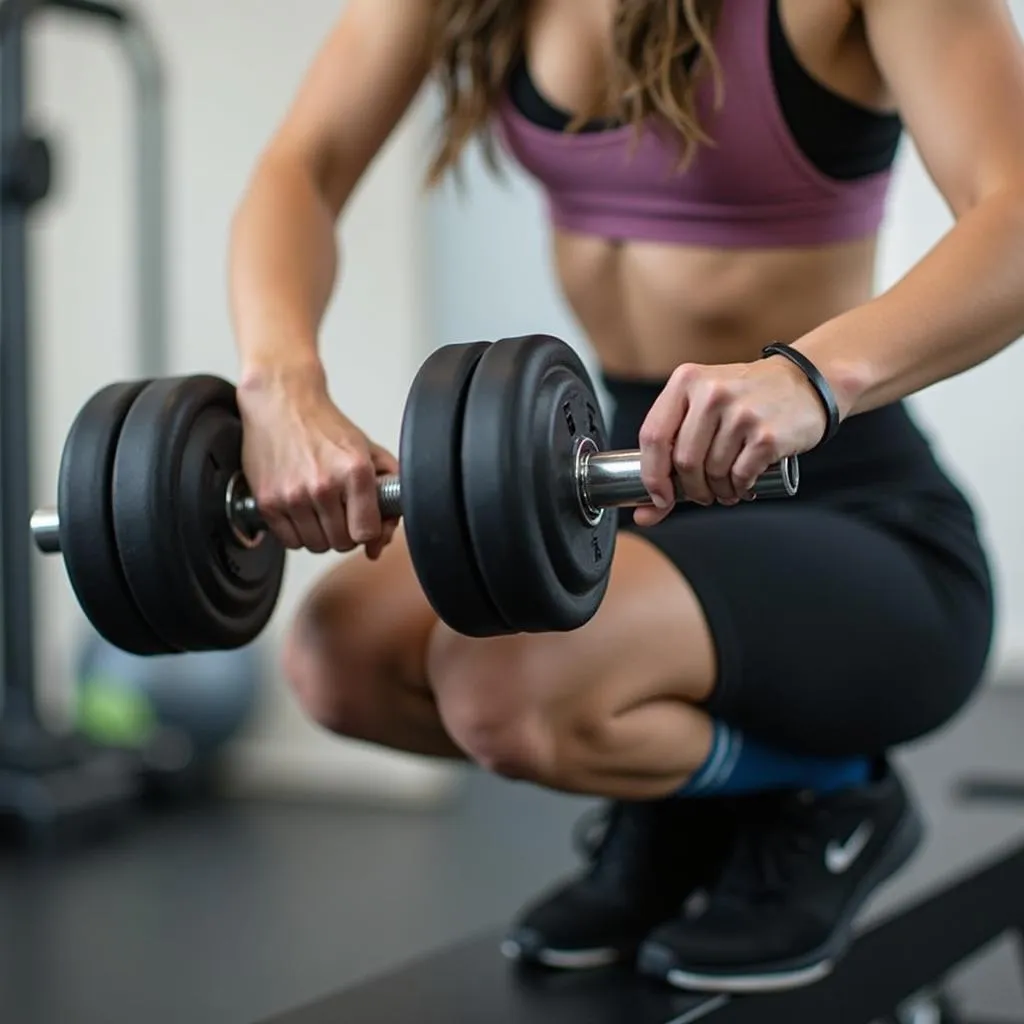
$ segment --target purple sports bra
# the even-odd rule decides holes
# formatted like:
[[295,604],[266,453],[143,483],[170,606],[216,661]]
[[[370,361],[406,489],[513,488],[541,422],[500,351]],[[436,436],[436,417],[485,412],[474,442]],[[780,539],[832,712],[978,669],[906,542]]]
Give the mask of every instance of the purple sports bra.
[[704,77],[697,93],[701,119],[716,145],[701,147],[687,169],[679,170],[679,146],[667,125],[652,118],[638,140],[631,125],[595,132],[566,134],[527,121],[506,94],[497,111],[497,133],[505,148],[544,188],[553,225],[566,232],[606,237],[716,247],[768,248],[823,245],[866,237],[879,230],[891,180],[891,169],[845,182],[825,176],[803,154],[789,131],[775,92],[769,50],[769,0],[725,0],[714,40],[725,86],[724,104],[715,111],[711,75]]

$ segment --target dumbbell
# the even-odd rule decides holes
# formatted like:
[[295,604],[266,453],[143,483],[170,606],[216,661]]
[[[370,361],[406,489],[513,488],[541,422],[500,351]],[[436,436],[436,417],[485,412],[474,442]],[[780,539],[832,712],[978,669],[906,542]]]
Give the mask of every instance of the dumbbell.
[[[436,614],[452,628],[468,636],[573,630],[593,617],[607,588],[618,522],[608,510],[651,504],[640,474],[640,451],[607,451],[605,422],[588,373],[572,348],[553,337],[535,336],[444,346],[427,358],[414,379],[403,414],[399,447],[400,475],[379,478],[376,493],[383,518],[402,519],[415,573]],[[71,586],[93,626],[114,645],[138,654],[238,647],[255,640],[274,612],[283,580],[285,549],[268,533],[241,471],[241,424],[233,385],[216,377],[200,376],[110,385],[88,400],[72,426],[62,453],[56,509],[38,509],[30,524],[35,544],[44,553],[62,553]],[[792,497],[799,487],[799,462],[788,457],[761,477],[754,490],[759,498]]]

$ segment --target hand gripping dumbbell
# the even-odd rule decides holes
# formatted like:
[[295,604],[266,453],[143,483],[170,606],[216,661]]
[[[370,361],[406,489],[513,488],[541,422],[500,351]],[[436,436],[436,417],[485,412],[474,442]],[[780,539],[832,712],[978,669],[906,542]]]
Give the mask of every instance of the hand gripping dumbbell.
[[[400,436],[400,476],[379,478],[376,489],[383,518],[402,518],[411,558],[424,592],[439,617],[459,633],[474,636],[573,630],[593,617],[607,588],[618,525],[609,509],[651,504],[640,474],[640,451],[607,451],[605,422],[588,373],[569,345],[545,335],[440,347],[421,366],[407,398]],[[217,377],[202,376],[110,385],[89,399],[71,427],[62,455],[56,508],[38,510],[30,526],[39,550],[62,553],[71,584],[86,615],[108,641],[137,655],[236,647],[249,643],[263,630],[277,603],[284,572],[284,549],[266,529],[241,472],[241,425],[233,386]],[[793,496],[799,485],[798,461],[788,457],[760,477],[754,492],[761,498]]]

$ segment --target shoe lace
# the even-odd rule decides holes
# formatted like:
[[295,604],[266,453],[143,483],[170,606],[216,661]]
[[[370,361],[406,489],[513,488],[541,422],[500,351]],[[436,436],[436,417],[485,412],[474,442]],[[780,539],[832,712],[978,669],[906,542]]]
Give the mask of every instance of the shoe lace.
[[651,827],[654,807],[615,801],[606,805],[600,805],[584,813],[573,828],[572,837],[573,845],[578,854],[590,863],[588,875],[591,883],[610,886],[622,885],[633,877],[644,842],[643,832]]
[[757,809],[739,830],[732,853],[721,877],[715,897],[748,905],[776,902],[786,896],[802,868],[816,849],[815,838],[820,832],[827,810],[815,804],[809,797],[798,795]]

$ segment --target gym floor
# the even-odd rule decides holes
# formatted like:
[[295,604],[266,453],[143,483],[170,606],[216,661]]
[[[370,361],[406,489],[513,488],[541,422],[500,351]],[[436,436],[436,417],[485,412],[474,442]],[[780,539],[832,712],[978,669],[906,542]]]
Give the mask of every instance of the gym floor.
[[[0,857],[0,1018],[6,1024],[209,1024],[252,1024],[503,922],[528,897],[574,863],[569,826],[591,804],[470,773],[465,795],[447,811],[427,814],[236,802],[155,816],[100,845],[43,862],[8,852]],[[1024,774],[1024,692],[997,690],[984,695],[955,727],[900,756],[931,821],[931,839],[911,869],[878,897],[872,913],[887,908],[1024,836],[1024,807],[958,809],[949,795],[954,779],[965,771],[995,769]],[[1024,996],[1013,947],[1007,942],[959,974],[953,989],[970,1013],[996,1021],[1024,1020]]]

